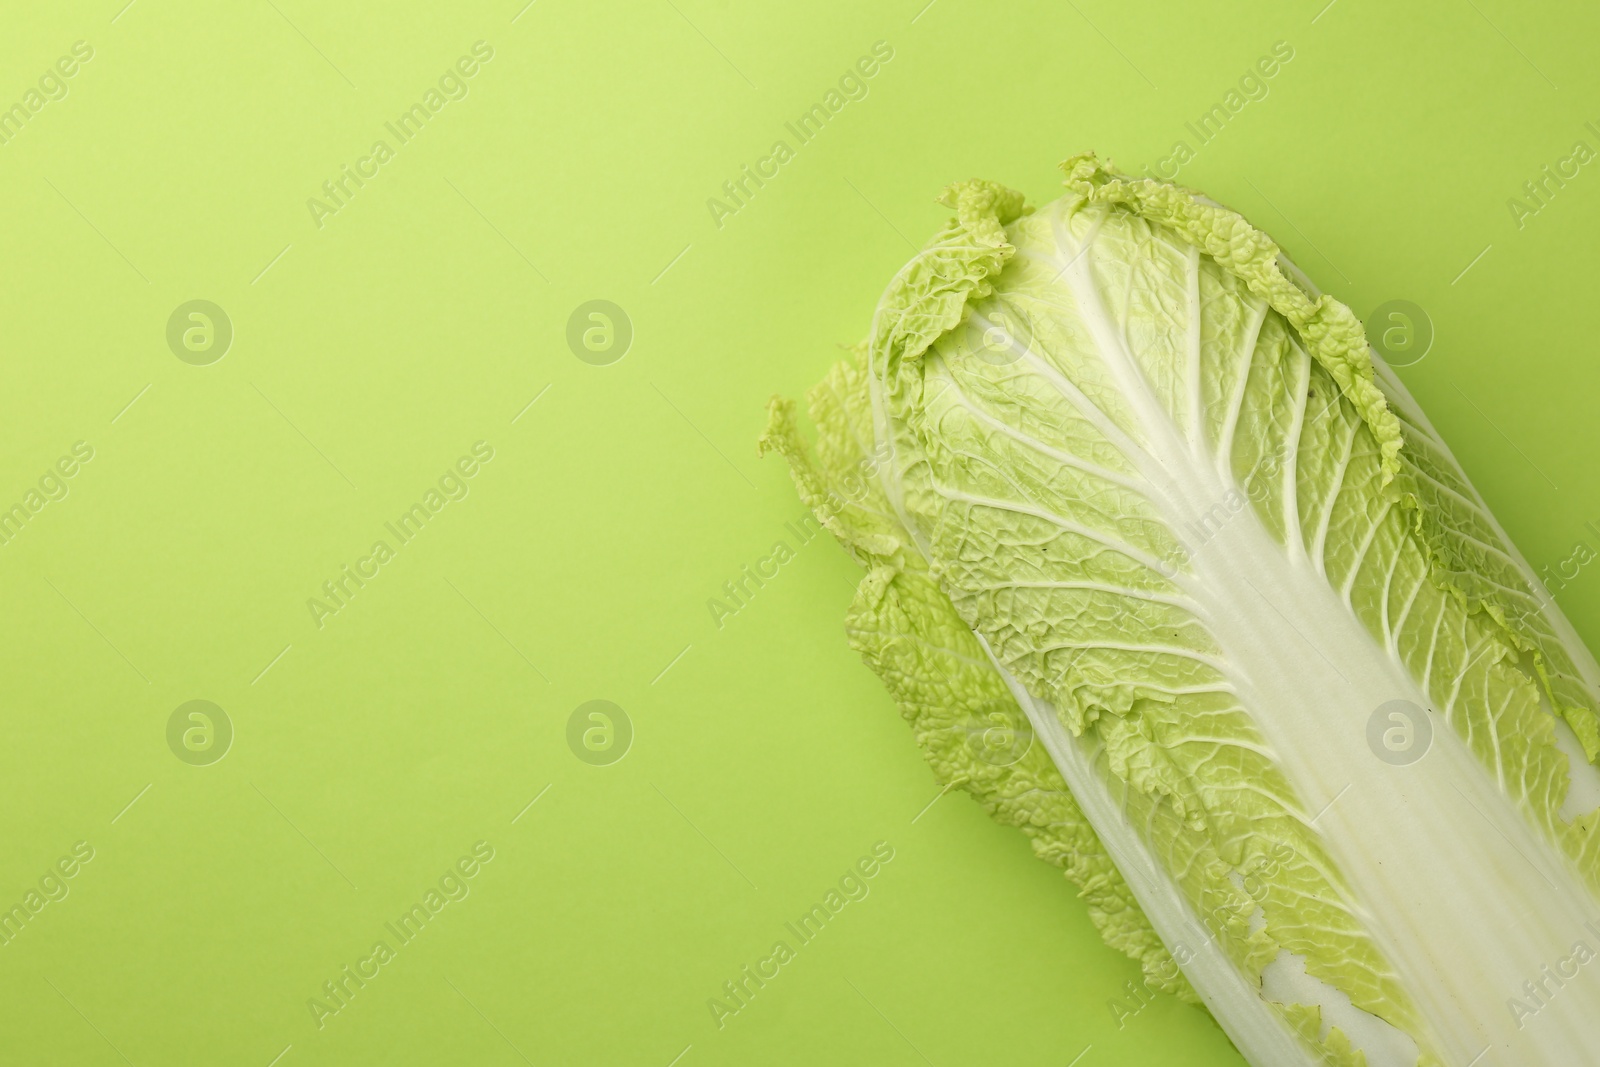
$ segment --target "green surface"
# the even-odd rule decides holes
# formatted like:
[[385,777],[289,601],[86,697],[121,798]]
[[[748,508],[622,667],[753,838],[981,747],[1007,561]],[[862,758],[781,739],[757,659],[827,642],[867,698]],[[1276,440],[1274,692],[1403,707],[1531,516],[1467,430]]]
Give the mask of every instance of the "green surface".
[[[985,175],[1049,200],[1062,156],[1092,147],[1135,172],[1193,148],[1178,178],[1247,213],[1358,313],[1408,299],[1432,317],[1433,350],[1401,373],[1585,636],[1600,636],[1600,477],[1591,461],[1599,370],[1589,352],[1600,169],[1588,162],[1540,207],[1521,188],[1600,135],[1600,80],[1589,54],[1600,18],[1573,5],[1312,3],[1186,8],[1167,4],[735,6],[724,2],[320,6],[289,0],[231,5],[114,0],[5,11],[0,43],[0,108],[27,95],[78,40],[94,51],[0,148],[6,227],[0,507],[37,507],[0,548],[5,615],[0,910],[22,905],[63,856],[50,900],[0,950],[0,1063],[311,1064],[1041,1064],[1238,1064],[1205,1014],[1164,997],[1128,1017],[1134,965],[1103,946],[1063,878],[959,794],[939,798],[904,724],[840,631],[854,567],[828,539],[795,536],[801,509],[782,464],[753,454],[769,393],[799,394],[860,335],[884,282],[945,215],[931,200],[949,180]],[[568,349],[568,317],[596,298],[624,308],[634,336],[621,361],[599,366]],[[194,299],[224,308],[234,337],[218,362],[168,348],[168,317]],[[894,853],[808,945],[786,930],[880,841]],[[625,759],[596,766],[568,718],[597,698],[623,708],[633,732]],[[234,728],[225,759],[169,746],[169,718],[192,699],[219,705]],[[808,144],[786,130],[881,40],[894,52]],[[1282,40],[1294,54],[1207,144],[1188,129]],[[481,40],[493,50],[419,132],[405,144],[386,129]],[[781,139],[793,157],[719,228],[706,202]],[[706,1003],[781,940],[795,955],[722,1027]],[[394,153],[319,226],[306,202],[383,139]],[[707,606],[781,540],[794,555],[733,615]],[[307,1006],[348,965],[378,969],[335,1015]],[[454,895],[408,944],[386,928],[441,883]],[[386,529],[441,481],[450,498],[407,544]],[[333,614],[307,607],[349,565],[377,572]]]

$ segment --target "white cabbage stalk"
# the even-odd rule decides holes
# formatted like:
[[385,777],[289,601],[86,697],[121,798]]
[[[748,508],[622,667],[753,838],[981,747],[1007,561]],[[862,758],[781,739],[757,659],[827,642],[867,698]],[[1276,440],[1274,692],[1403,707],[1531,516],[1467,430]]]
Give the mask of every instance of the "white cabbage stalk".
[[815,446],[802,442],[790,404],[775,399],[763,445],[788,457],[801,495],[865,570],[846,622],[851,641],[894,695],[940,781],[964,787],[1000,821],[1018,826],[1077,885],[1106,941],[1138,960],[1151,984],[1204,1003],[1252,1065],[1560,1067],[1600,1063],[1600,703],[1600,670],[1397,378],[1375,357],[1348,308],[1315,290],[1239,215],[1177,186],[1126,177],[1083,155],[1065,163],[1067,195],[1037,211],[995,183],[963,182],[941,198],[957,215],[889,284],[866,342],[810,394]]

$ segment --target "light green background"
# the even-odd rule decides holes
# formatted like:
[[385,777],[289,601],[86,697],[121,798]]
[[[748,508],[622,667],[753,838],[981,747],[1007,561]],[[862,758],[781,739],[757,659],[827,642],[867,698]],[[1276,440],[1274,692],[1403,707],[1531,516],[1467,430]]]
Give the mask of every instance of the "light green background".
[[[769,394],[800,394],[862,333],[882,284],[943,216],[931,200],[947,181],[985,175],[1050,199],[1064,155],[1091,147],[1135,171],[1158,158],[1279,39],[1295,57],[1179,176],[1252,217],[1362,316],[1392,298],[1418,302],[1438,328],[1433,352],[1402,372],[1535,566],[1563,561],[1600,515],[1593,327],[1600,165],[1590,164],[1519,230],[1505,202],[1600,120],[1594,14],[1574,5],[1472,0],[1251,3],[730,3],[726,0],[419,4],[78,0],[6,7],[0,34],[0,106],[17,100],[80,38],[96,54],[0,153],[6,239],[0,255],[0,505],[10,506],[79,439],[96,455],[1,553],[0,907],[10,908],[79,839],[96,855],[0,955],[0,1062],[23,1064],[682,1064],[1238,1064],[1205,1014],[1163,997],[1120,1027],[1108,1005],[1136,969],[1101,943],[1067,883],[959,793],[941,798],[895,710],[841,635],[853,568],[826,538],[799,547],[783,525],[802,514],[782,466],[753,452]],[[316,628],[307,602],[479,439],[495,458],[343,611]],[[705,1005],[878,840],[895,860],[724,1029]],[[495,57],[338,215],[316,228],[305,203],[479,39]],[[425,930],[319,1031],[306,1004],[479,839],[497,854]],[[718,229],[705,204],[880,39],[895,57],[745,208]],[[227,758],[206,768],[180,763],[164,740],[172,709],[196,697],[219,703],[237,730]],[[225,307],[237,336],[220,363],[190,367],[165,346],[168,314],[196,297]],[[620,363],[591,367],[566,348],[568,314],[596,297],[626,308],[636,337]],[[636,738],[621,763],[587,766],[565,743],[572,709],[601,697],[626,709]],[[706,601],[783,538],[798,557],[719,630]],[[1582,633],[1600,635],[1600,575],[1583,572],[1559,593]]]

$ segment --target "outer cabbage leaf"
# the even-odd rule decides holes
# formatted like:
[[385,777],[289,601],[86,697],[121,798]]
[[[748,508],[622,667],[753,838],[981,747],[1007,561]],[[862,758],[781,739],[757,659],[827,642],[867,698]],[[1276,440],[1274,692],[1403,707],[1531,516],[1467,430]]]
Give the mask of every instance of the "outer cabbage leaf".
[[1138,962],[1148,985],[1195,1001],[1194,993],[1142,911],[1042,746],[1035,746],[1027,720],[972,633],[928,574],[926,563],[911,545],[878,486],[866,378],[858,363],[839,363],[810,394],[810,414],[818,432],[814,451],[801,439],[790,402],[773,400],[762,447],[787,457],[801,497],[865,569],[846,619],[850,644],[879,676],[902,711],[939,784],[967,791],[996,821],[1022,829],[1039,857],[1061,868],[1087,904],[1089,915],[1106,942]]

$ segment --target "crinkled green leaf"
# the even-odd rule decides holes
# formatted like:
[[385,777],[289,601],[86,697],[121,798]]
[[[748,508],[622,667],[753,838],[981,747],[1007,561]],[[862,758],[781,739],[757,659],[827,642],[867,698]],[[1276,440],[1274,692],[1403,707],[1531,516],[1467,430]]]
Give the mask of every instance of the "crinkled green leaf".
[[858,365],[840,362],[810,395],[810,414],[818,432],[814,449],[808,448],[798,432],[790,403],[774,400],[762,446],[786,456],[803,499],[865,569],[845,624],[851,644],[882,680],[899,707],[940,785],[966,790],[996,821],[1022,829],[1039,857],[1061,868],[1086,902],[1090,916],[1106,942],[1138,962],[1149,985],[1194,1000],[1193,992],[1143,913],[1043,748],[1032,744],[1026,720],[969,629],[928,574],[925,561],[910,548],[876,481],[866,377]]

